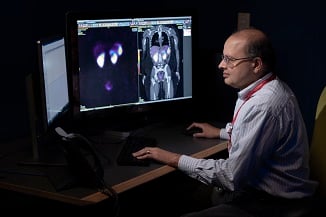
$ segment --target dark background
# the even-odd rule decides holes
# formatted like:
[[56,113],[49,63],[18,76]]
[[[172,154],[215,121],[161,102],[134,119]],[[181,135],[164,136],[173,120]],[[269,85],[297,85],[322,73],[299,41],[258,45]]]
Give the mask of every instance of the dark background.
[[205,96],[211,100],[198,100],[203,117],[208,119],[225,120],[231,119],[236,95],[236,90],[226,86],[217,70],[216,53],[222,52],[224,40],[237,28],[238,12],[246,12],[251,14],[251,25],[260,28],[270,36],[276,50],[278,58],[278,74],[280,78],[287,82],[297,96],[307,127],[309,139],[312,133],[316,106],[319,95],[326,82],[325,64],[326,32],[324,23],[326,19],[325,9],[322,5],[322,1],[314,0],[299,2],[290,2],[278,0],[257,1],[251,0],[221,0],[217,2],[210,1],[197,3],[191,3],[183,0],[157,3],[153,1],[139,0],[102,1],[98,0],[87,1],[81,0],[33,1],[11,0],[3,7],[0,14],[1,22],[1,76],[0,139],[1,143],[21,137],[27,137],[30,133],[28,111],[25,86],[25,76],[37,70],[36,41],[41,38],[56,35],[65,35],[65,12],[72,10],[97,10],[114,11],[153,9],[160,7],[164,9],[196,9],[198,13],[198,29],[192,34],[197,34],[198,54],[196,60],[197,66],[193,73],[196,78],[194,85],[196,98],[201,98]]

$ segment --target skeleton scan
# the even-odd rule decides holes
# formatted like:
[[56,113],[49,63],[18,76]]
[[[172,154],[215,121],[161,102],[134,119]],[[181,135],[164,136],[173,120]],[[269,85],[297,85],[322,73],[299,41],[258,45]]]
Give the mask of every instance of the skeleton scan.
[[143,50],[143,65],[144,71],[143,84],[145,85],[146,93],[148,100],[152,100],[167,99],[174,98],[176,90],[177,85],[180,80],[179,65],[179,61],[178,38],[174,29],[163,25],[158,25],[144,31],[143,36],[142,42]]

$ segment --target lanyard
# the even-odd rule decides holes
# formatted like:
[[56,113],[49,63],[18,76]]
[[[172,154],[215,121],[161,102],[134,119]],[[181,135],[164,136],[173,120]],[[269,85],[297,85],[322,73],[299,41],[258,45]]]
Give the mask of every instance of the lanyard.
[[262,88],[262,87],[270,81],[274,80],[277,77],[274,74],[267,79],[263,81],[248,93],[245,98],[243,103],[242,103],[234,116],[232,120],[232,126],[237,118],[239,112],[241,108],[252,96],[252,95]]
[[274,74],[267,79],[263,81],[248,93],[245,98],[243,103],[240,106],[234,116],[232,120],[232,122],[227,125],[227,133],[228,133],[230,137],[228,147],[229,149],[231,145],[231,135],[233,127],[233,125],[237,118],[239,112],[241,108],[252,96],[255,93],[259,90],[266,84],[270,81],[274,80],[276,77],[276,75]]

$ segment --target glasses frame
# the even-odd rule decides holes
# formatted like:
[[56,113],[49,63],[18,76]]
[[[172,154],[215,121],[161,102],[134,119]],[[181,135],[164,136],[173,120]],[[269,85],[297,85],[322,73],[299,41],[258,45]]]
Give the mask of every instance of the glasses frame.
[[[245,60],[243,61],[251,60],[257,57],[253,56],[246,57],[238,58],[237,58],[230,56],[222,54],[221,53],[220,59],[221,57],[220,61],[224,61],[227,65],[230,65],[232,62],[240,60]],[[237,65],[233,65],[234,68]]]

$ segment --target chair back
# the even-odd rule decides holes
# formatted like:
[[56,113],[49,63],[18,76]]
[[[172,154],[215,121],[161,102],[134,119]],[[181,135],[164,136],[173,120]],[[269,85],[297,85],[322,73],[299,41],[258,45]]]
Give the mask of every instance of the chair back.
[[319,185],[317,190],[317,194],[319,197],[326,198],[326,85],[321,94],[318,102],[315,116],[315,120],[313,132],[312,139],[310,147],[310,159],[311,175],[312,179],[318,181]]

